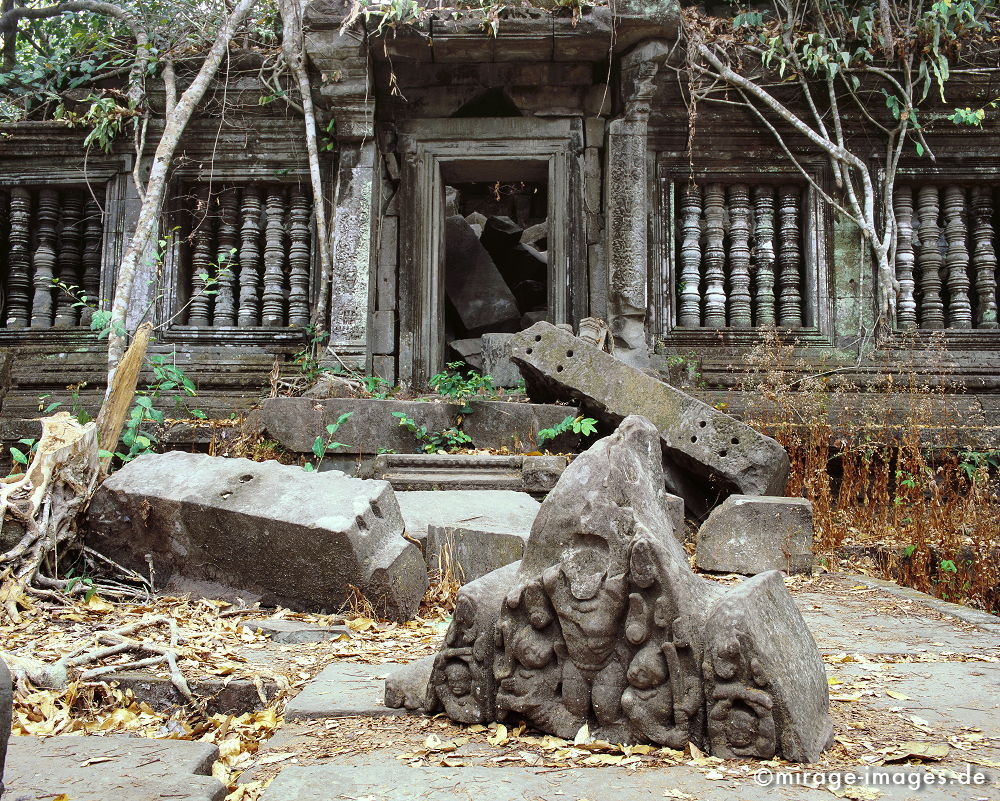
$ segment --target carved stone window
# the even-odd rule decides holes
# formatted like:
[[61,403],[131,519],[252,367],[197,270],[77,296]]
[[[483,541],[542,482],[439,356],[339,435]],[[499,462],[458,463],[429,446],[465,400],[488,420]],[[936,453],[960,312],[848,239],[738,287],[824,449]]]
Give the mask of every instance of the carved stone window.
[[173,325],[202,329],[253,328],[275,329],[306,326],[309,322],[312,294],[314,224],[310,189],[305,185],[256,182],[243,185],[213,185],[191,182],[180,189],[175,220],[179,234],[173,256],[174,279],[167,308]]
[[899,285],[897,321],[899,329],[997,329],[997,259],[1000,187],[983,181],[968,185],[915,182],[898,185],[894,192],[894,205],[899,231],[895,268]]
[[[104,220],[102,208],[87,187],[53,185],[0,188],[0,267],[3,291],[0,300],[0,326],[9,329],[48,329],[90,325],[91,309],[86,305],[75,305],[83,294],[89,304],[97,304],[100,291],[104,230]],[[72,293],[60,288],[60,284],[73,288]]]
[[809,236],[815,225],[814,203],[806,183],[769,183],[753,178],[742,181],[728,178],[695,182],[667,181],[664,191],[669,222],[664,221],[665,261],[661,287],[652,293],[662,334],[674,329],[747,329],[765,326],[795,329],[817,328],[821,305],[819,261],[815,238]]

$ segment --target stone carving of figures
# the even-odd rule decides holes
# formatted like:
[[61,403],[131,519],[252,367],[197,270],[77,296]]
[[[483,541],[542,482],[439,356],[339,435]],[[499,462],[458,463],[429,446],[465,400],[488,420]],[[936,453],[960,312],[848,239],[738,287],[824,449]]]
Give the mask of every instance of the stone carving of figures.
[[674,699],[666,658],[660,647],[654,642],[649,642],[641,648],[630,663],[627,673],[628,687],[622,695],[622,708],[637,734],[654,742],[679,750],[688,742],[688,732],[685,720],[682,726],[673,725],[675,716]]
[[707,726],[711,753],[722,758],[747,758],[770,759],[775,755],[777,748],[776,728],[773,713],[773,701],[767,692],[751,685],[755,679],[760,680],[759,672],[747,664],[736,635],[720,643],[714,654],[705,662],[705,673],[712,671],[717,681],[710,698]]

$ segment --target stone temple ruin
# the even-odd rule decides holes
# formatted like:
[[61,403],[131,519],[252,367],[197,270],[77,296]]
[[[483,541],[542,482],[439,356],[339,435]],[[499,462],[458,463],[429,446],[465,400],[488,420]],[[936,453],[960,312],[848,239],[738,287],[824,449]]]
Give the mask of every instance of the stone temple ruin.
[[572,740],[585,725],[591,735],[613,742],[650,742],[681,750],[689,741],[717,756],[814,761],[832,741],[826,674],[816,646],[777,572],[764,572],[729,591],[692,573],[664,507],[664,487],[658,431],[647,419],[630,415],[613,435],[600,441],[573,462],[541,506],[522,558],[463,587],[441,652],[387,680],[387,704],[443,712],[464,723],[523,718],[542,731]]

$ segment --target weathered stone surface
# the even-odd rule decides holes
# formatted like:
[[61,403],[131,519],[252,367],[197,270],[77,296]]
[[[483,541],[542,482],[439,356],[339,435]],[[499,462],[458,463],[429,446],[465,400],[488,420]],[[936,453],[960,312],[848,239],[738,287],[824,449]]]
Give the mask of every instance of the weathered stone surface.
[[[415,451],[418,443],[412,434],[400,425],[395,413],[403,413],[430,431],[440,431],[454,426],[464,406],[456,403],[347,398],[323,399],[283,397],[264,399],[260,411],[261,421],[268,434],[289,450],[301,453],[311,453],[316,436],[327,438],[325,428],[346,413],[352,414],[337,430],[334,438],[345,446],[329,454],[376,454],[382,448],[404,453]],[[571,406],[475,400],[473,404],[474,412],[463,416],[462,427],[476,447],[526,452],[535,451],[537,431],[554,426],[570,414],[576,415],[580,412]],[[578,438],[571,434],[562,436],[546,445],[551,449],[572,450]]]
[[524,456],[522,468],[522,475],[525,491],[533,493],[546,493],[554,488],[567,465],[566,457],[553,455],[555,456]]
[[[247,679],[196,678],[188,680],[189,688],[194,698],[203,705],[208,714],[240,715],[262,709],[265,705],[254,682]],[[99,681],[103,683],[116,683],[120,689],[132,691],[136,699],[147,704],[156,710],[170,711],[186,704],[187,700],[167,676],[161,676],[144,671],[122,671],[103,675]],[[273,680],[262,679],[261,690],[268,701],[273,700],[278,692],[277,684]]]
[[446,294],[466,330],[471,333],[488,329],[501,330],[505,326],[515,325],[520,316],[515,300],[496,266],[472,229],[465,219],[458,215],[447,218],[445,225],[445,237],[446,247],[445,286]]
[[252,631],[259,632],[274,642],[286,644],[296,644],[321,642],[333,639],[349,639],[353,636],[350,628],[346,626],[324,626],[303,621],[273,618],[245,620],[243,626]]
[[448,344],[460,360],[464,361],[471,367],[478,371],[482,371],[483,367],[483,357],[481,352],[482,346],[479,337],[456,340],[451,340]]
[[0,796],[4,790],[4,769],[9,740],[11,732],[12,714],[12,677],[5,663],[0,658]]
[[173,451],[163,454],[141,456],[110,477],[96,493],[89,512],[89,545],[142,574],[150,573],[150,558],[158,584],[168,583],[174,576],[210,581],[260,594],[266,600],[295,608],[336,610],[351,597],[350,585],[359,588],[380,612],[402,621],[414,615],[428,581],[420,551],[402,538],[403,522],[391,487],[383,482],[354,479],[337,472],[307,473],[300,468],[271,462],[261,463]]
[[527,245],[534,245],[543,239],[547,238],[548,234],[548,222],[542,222],[527,228],[523,231],[520,242]]
[[406,709],[412,711],[422,710],[428,707],[427,691],[436,655],[430,655],[395,668],[385,681],[385,707],[395,709]]
[[352,716],[391,716],[403,714],[400,709],[387,707],[383,702],[385,676],[400,666],[394,665],[368,665],[349,662],[333,662],[313,678],[301,691],[288,702],[284,714],[285,720],[347,717]]
[[812,546],[814,532],[811,502],[802,498],[732,495],[715,508],[699,529],[697,537],[696,566],[701,570],[755,575],[770,570],[779,570],[789,573],[811,573],[813,559]]
[[[663,478],[660,433],[647,419],[629,415],[614,434],[599,441],[569,465],[538,511],[523,559],[463,587],[454,618],[433,669],[427,693],[427,711],[442,709],[453,719],[471,723],[499,719],[524,719],[543,731],[571,739],[585,725],[593,736],[615,742],[651,742],[677,749],[691,742],[722,755],[737,747],[741,757],[812,759],[828,744],[830,727],[823,661],[778,573],[765,574],[738,593],[695,576],[675,535]],[[791,672],[781,660],[787,651]]]
[[707,723],[709,751],[714,755],[725,758],[770,758],[776,754],[789,761],[814,762],[833,741],[833,729],[828,713],[828,680],[817,646],[776,570],[753,577],[729,591],[713,608],[705,629],[705,695],[708,706]]
[[485,333],[481,338],[481,349],[483,368],[483,373],[490,376],[493,380],[494,385],[509,388],[518,386],[522,379],[520,372],[510,359],[510,340],[513,334],[505,333]]
[[731,491],[749,495],[778,495],[783,491],[789,468],[788,455],[777,442],[733,418],[635,368],[626,365],[600,349],[548,323],[541,322],[511,338],[511,358],[521,370],[533,400],[572,399],[581,403],[588,413],[616,423],[631,413],[647,417],[659,429],[666,462],[666,476],[670,490],[684,498],[691,510],[701,512],[707,494]]
[[48,801],[63,794],[74,801],[161,801],[168,798],[172,801],[221,801],[226,795],[226,787],[211,776],[211,768],[219,753],[215,745],[203,742],[112,735],[104,737],[61,736],[46,738],[19,736],[11,739],[8,755],[4,801]]
[[532,524],[538,512],[539,503],[525,492],[472,490],[466,491],[397,492],[408,536],[422,542],[428,569],[436,569],[448,565],[463,584],[520,559]]
[[499,254],[506,254],[520,243],[524,229],[509,217],[501,216],[491,216],[486,221],[481,239],[483,245],[495,261]]
[[565,456],[536,457],[528,456],[397,454],[381,454],[363,465],[364,476],[387,480],[397,492],[416,491],[475,491],[479,490],[527,492],[536,495],[543,495],[553,488],[566,463]]

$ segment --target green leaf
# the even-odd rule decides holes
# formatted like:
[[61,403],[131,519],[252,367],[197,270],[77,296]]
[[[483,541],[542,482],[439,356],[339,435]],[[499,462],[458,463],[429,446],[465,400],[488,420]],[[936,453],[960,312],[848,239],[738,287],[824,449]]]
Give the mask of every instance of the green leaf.
[[322,437],[317,436],[312,445],[312,452],[316,457],[318,459],[322,459],[326,449]]

